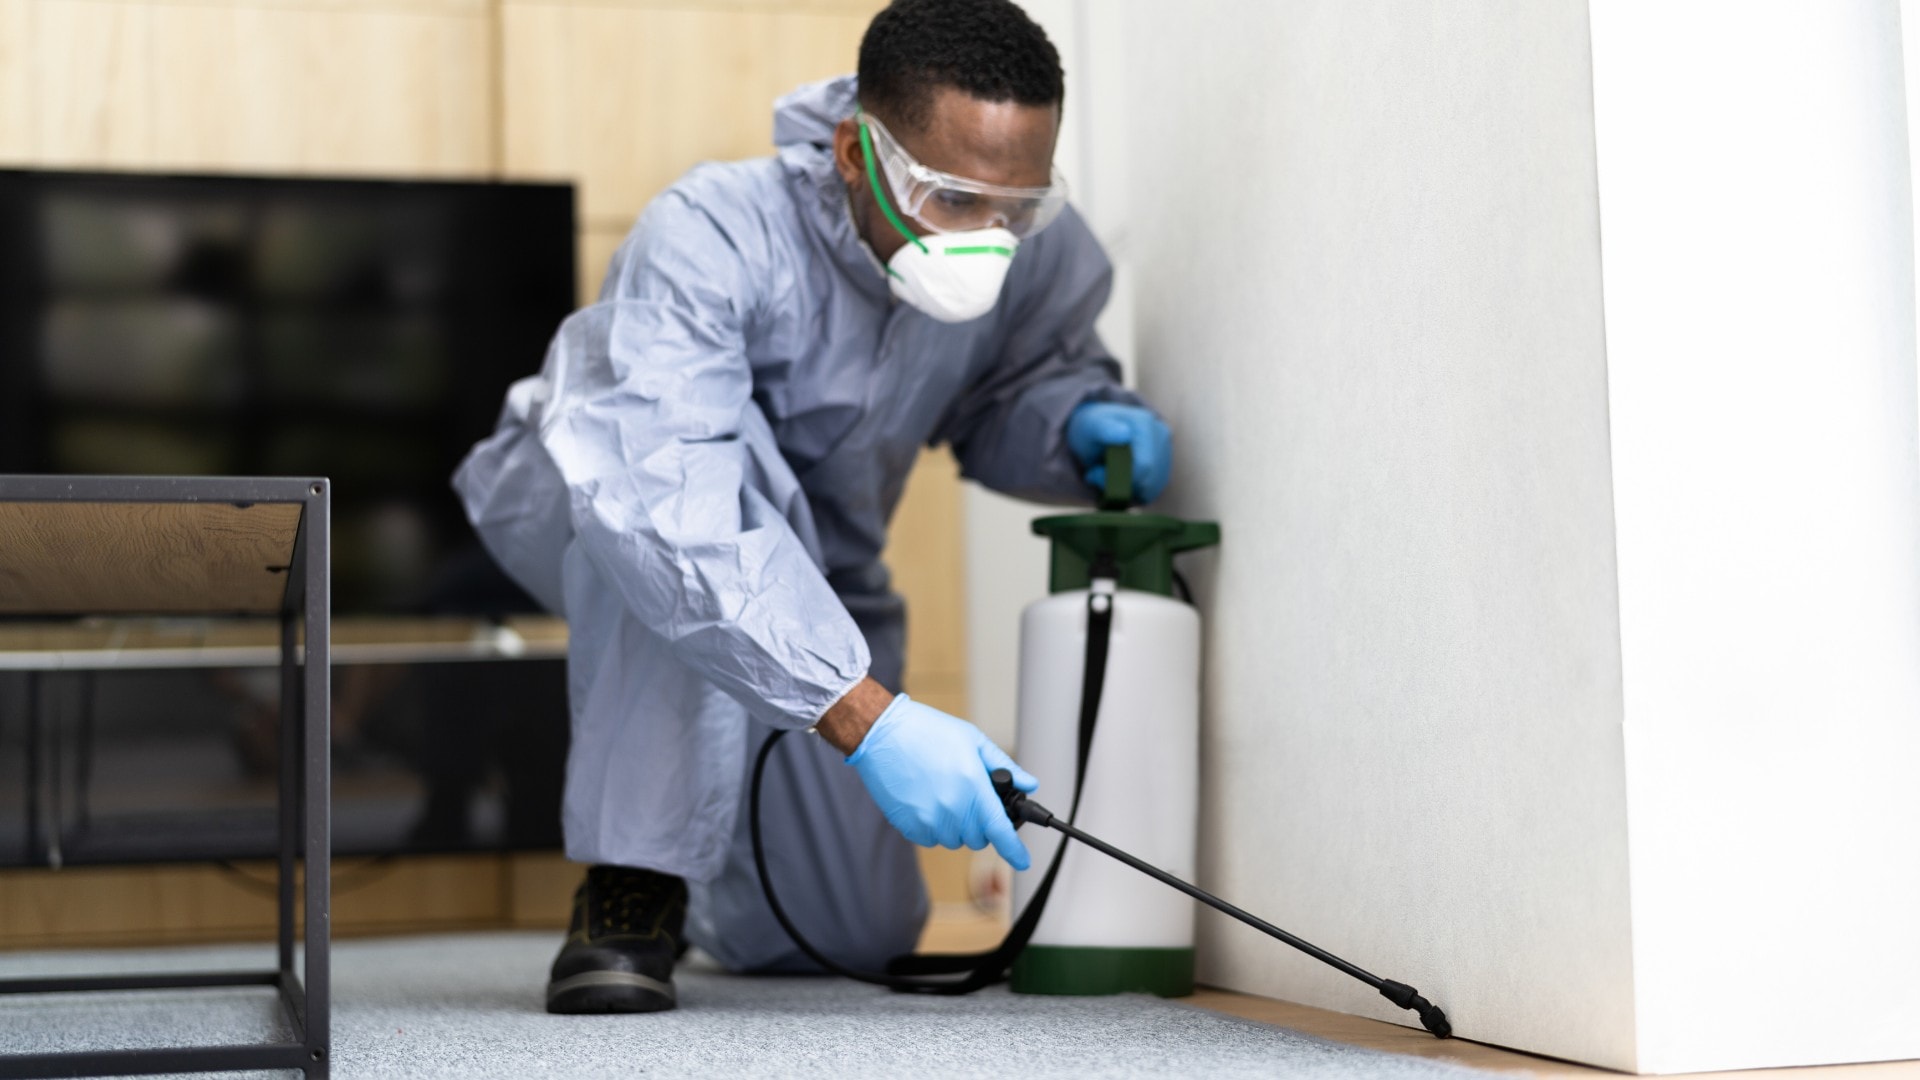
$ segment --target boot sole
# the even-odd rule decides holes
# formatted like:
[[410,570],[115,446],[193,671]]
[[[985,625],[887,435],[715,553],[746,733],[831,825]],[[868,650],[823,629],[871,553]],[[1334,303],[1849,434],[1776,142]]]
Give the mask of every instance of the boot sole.
[[659,1012],[676,1008],[677,1000],[673,984],[635,973],[611,971],[589,971],[548,983],[546,1007],[548,1012],[558,1014],[594,1014]]

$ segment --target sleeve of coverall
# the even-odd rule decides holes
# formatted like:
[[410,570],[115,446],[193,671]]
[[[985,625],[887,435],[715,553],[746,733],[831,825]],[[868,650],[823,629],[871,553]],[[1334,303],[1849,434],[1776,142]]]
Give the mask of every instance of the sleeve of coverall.
[[[1143,405],[1144,401],[1121,385],[1119,367],[1096,333],[1093,324],[1109,298],[1112,266],[1084,220],[1070,207],[1015,258],[1021,291],[1006,319],[1008,327],[998,361],[951,409],[937,436],[951,443],[964,475],[1006,494],[1041,502],[1086,503],[1095,495],[1083,478],[1085,470],[1066,446],[1065,427],[1072,410],[1087,400]],[[1034,262],[1018,268],[1018,260],[1031,257]]]
[[675,655],[771,725],[809,726],[866,674],[871,660],[865,640],[783,513],[768,499],[749,448],[751,424],[763,432],[744,344],[745,328],[766,303],[789,288],[793,267],[778,255],[752,211],[697,207],[680,191],[669,191],[650,206],[617,256],[600,301],[565,321],[550,350],[547,370],[556,390],[540,438],[564,477],[577,539],[608,588],[615,589],[643,624],[666,639]]

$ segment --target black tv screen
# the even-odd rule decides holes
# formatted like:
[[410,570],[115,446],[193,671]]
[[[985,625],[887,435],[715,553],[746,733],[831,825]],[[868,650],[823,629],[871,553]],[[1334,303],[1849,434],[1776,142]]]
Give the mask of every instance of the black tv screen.
[[[461,456],[492,429],[509,383],[538,369],[553,331],[574,306],[574,198],[571,185],[128,174],[0,170],[0,473],[325,476],[332,478],[332,591],[337,643],[348,622],[449,615],[485,621],[538,609],[481,550],[448,483]],[[274,850],[275,691],[271,669],[0,671],[0,866],[269,856]],[[552,847],[559,842],[558,799],[567,738],[564,663],[554,660],[336,664],[334,674],[334,850],[346,854]]]
[[336,614],[421,612],[475,556],[474,539],[447,484],[459,459],[493,427],[507,385],[538,368],[548,338],[573,305],[574,273],[573,191],[568,185],[200,177],[0,171],[0,472],[159,475],[324,475],[335,481],[333,597]]

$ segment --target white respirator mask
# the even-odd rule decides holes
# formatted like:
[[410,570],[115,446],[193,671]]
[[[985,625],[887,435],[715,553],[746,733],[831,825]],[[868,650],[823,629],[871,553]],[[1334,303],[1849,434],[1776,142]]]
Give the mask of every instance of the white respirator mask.
[[[893,296],[944,323],[958,323],[978,318],[993,309],[1023,235],[1031,235],[1053,219],[1066,204],[1065,184],[1056,175],[1054,184],[1042,189],[1010,188],[965,179],[930,169],[913,159],[878,121],[862,111],[859,115],[861,145],[872,192],[888,221],[907,241],[884,266]],[[898,213],[879,179],[882,166],[901,204]],[[900,213],[911,215],[927,229],[923,235],[908,228]]]
[[957,233],[935,234],[910,239],[885,266],[893,296],[942,322],[957,323],[976,319],[990,311],[996,303],[1020,241],[1010,232],[1000,227]]

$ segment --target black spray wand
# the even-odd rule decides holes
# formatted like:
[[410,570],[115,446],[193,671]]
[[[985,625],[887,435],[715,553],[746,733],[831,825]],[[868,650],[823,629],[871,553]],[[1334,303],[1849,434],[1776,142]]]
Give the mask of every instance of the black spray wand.
[[1056,830],[1070,838],[1095,849],[1265,933],[1373,987],[1396,1006],[1416,1011],[1424,1027],[1439,1038],[1449,1038],[1452,1028],[1443,1011],[1406,984],[1380,978],[1248,912],[1100,840],[1062,820],[1015,788],[1009,770],[995,769],[990,775],[995,789],[1016,828],[1025,821]]

